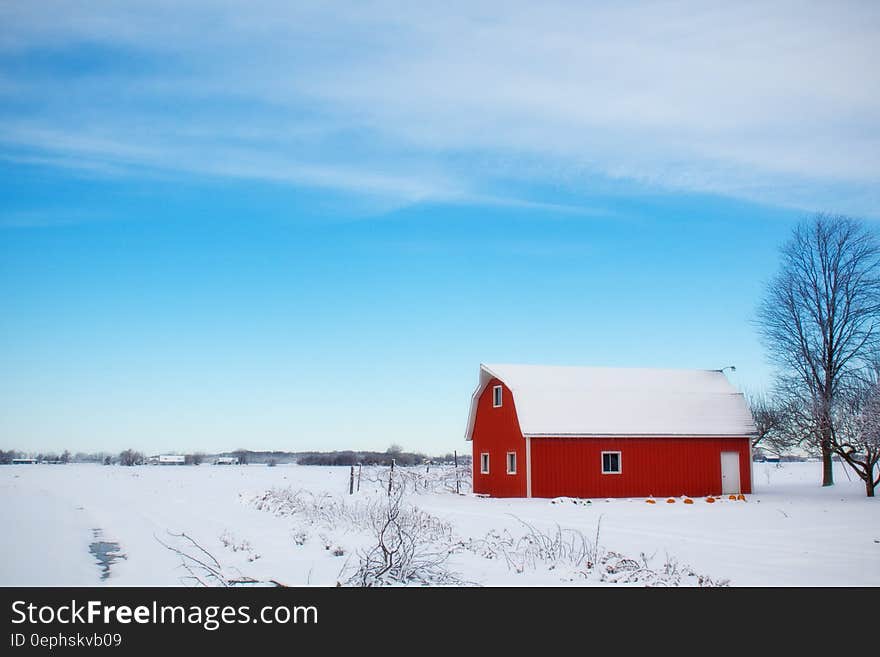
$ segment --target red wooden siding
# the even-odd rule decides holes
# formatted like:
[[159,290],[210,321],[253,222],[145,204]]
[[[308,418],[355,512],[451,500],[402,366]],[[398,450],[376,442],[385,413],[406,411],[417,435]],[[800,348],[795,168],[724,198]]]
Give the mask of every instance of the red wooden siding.
[[[497,379],[492,379],[483,391],[478,401],[476,416],[472,437],[473,461],[473,489],[475,493],[486,494],[496,497],[526,497],[526,465],[525,442],[522,436],[511,391]],[[517,454],[517,472],[513,475],[507,474],[506,453],[512,451]],[[490,454],[490,474],[481,474],[480,455],[483,451]],[[497,385],[502,385],[502,406],[497,408],[493,407],[493,388]]]
[[[582,498],[609,497],[661,497],[686,495],[701,496],[721,494],[721,451],[737,451],[740,456],[740,484],[742,493],[751,493],[749,439],[745,438],[531,438],[532,493],[534,497],[553,497],[564,496]],[[603,451],[621,451],[621,474],[602,474],[601,455]]]

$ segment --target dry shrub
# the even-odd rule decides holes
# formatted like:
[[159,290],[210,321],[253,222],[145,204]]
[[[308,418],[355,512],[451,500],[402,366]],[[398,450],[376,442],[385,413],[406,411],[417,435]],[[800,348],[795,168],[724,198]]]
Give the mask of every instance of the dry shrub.
[[518,573],[541,567],[551,570],[559,570],[561,575],[567,574],[608,583],[639,584],[646,586],[728,586],[728,580],[717,580],[697,573],[668,556],[660,568],[652,567],[653,554],[650,558],[641,552],[638,560],[601,547],[599,541],[601,521],[600,517],[594,538],[588,539],[578,530],[560,528],[558,524],[553,531],[542,531],[523,521],[517,519],[527,529],[523,536],[514,538],[509,531],[490,531],[483,539],[467,541],[463,548],[489,559],[505,559],[509,568]]
[[388,497],[385,504],[371,507],[370,525],[377,544],[361,552],[358,567],[346,580],[346,584],[358,586],[382,586],[398,584],[436,584],[459,585],[465,583],[446,568],[446,562],[452,550],[447,546],[451,544],[451,526],[414,507],[402,505],[403,492],[400,490]]

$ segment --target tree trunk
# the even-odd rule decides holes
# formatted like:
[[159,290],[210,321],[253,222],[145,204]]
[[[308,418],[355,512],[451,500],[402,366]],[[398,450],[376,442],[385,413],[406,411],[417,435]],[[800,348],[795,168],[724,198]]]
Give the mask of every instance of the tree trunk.
[[833,463],[832,458],[833,452],[831,448],[832,443],[830,427],[827,425],[822,429],[821,444],[821,449],[823,464],[823,486],[830,486],[834,485],[833,474]]
[[830,486],[834,485],[833,476],[833,464],[832,457],[833,453],[828,445],[823,443],[822,448],[823,472],[823,479],[822,486]]
[[875,497],[875,485],[872,479],[869,477],[865,479],[866,491],[866,497]]

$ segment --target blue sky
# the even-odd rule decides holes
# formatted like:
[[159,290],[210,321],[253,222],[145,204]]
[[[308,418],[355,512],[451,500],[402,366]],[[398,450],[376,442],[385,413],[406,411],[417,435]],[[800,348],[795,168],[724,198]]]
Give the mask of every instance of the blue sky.
[[761,291],[777,265],[777,249],[798,219],[813,211],[844,212],[875,221],[880,213],[880,81],[876,66],[880,13],[876,5],[632,3],[615,7],[577,3],[451,3],[441,10],[388,3],[163,3],[48,2],[0,4],[0,368],[0,448],[95,450],[383,449],[393,442],[430,453],[462,450],[467,404],[481,362],[716,368],[736,364],[735,384],[760,391],[772,378],[752,322]]

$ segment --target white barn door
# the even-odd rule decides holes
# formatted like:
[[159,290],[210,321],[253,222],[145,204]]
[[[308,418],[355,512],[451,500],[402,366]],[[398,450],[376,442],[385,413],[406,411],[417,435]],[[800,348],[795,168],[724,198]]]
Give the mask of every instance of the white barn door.
[[740,457],[739,452],[721,452],[721,489],[722,494],[738,494],[741,492],[740,483]]

